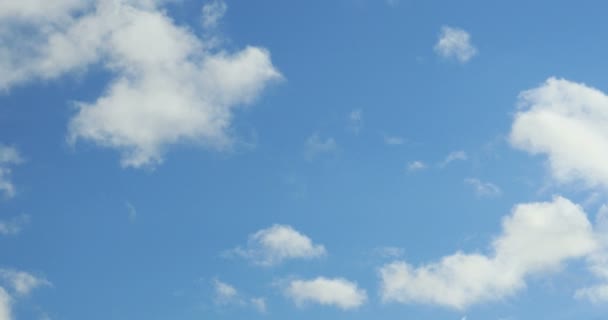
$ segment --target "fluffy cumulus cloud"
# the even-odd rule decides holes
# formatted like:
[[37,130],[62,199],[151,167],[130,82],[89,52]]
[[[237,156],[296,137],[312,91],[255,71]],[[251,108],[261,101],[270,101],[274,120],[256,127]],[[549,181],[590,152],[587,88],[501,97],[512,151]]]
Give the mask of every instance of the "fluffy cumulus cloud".
[[309,303],[312,303],[329,306],[334,306],[345,310],[358,308],[367,301],[367,295],[365,291],[359,288],[356,283],[340,278],[332,279],[321,277],[310,280],[292,280],[285,289],[285,294],[295,302],[299,307]]
[[477,50],[472,43],[470,34],[464,30],[459,28],[444,26],[441,30],[438,40],[434,48],[435,52],[442,57],[447,58],[455,59],[462,63],[466,63],[477,54]]
[[324,246],[320,244],[315,244],[310,238],[287,225],[274,225],[268,228],[260,230],[250,236],[246,248],[236,248],[231,252],[248,259],[257,265],[266,266],[272,266],[289,259],[311,259],[321,257],[327,254]]
[[[229,132],[235,109],[252,103],[269,84],[282,78],[281,73],[272,64],[269,51],[259,47],[249,47],[231,52],[214,46],[216,41],[205,42],[186,27],[176,24],[159,6],[159,1],[133,0],[60,1],[51,11],[46,19],[37,19],[39,9],[33,6],[47,2],[29,0],[17,5],[11,5],[24,13],[0,17],[0,41],[10,44],[0,49],[0,87],[5,89],[37,79],[51,79],[77,71],[84,71],[93,64],[100,64],[114,74],[103,94],[93,101],[78,102],[76,113],[69,123],[69,141],[86,140],[121,152],[123,166],[139,167],[161,163],[168,146],[181,143],[194,143],[217,149],[229,148],[233,140]],[[27,36],[15,31],[30,28],[34,31]],[[210,15],[215,12],[203,9],[204,14]],[[217,13],[214,19],[220,19],[222,14]]]
[[608,123],[608,96],[604,93],[587,85],[563,79],[549,78],[538,87],[522,92],[519,96],[519,109],[514,118],[510,135],[510,142],[515,147],[533,154],[539,154],[547,157],[547,163],[551,174],[557,182],[562,183],[583,182],[587,187],[608,187]]
[[22,157],[19,152],[15,147],[0,144],[0,193],[4,194],[5,197],[10,198],[16,195],[16,189],[11,179],[12,167],[13,166],[22,162],[23,161]]
[[502,233],[492,242],[492,252],[488,255],[477,253],[468,254],[460,252],[444,257],[440,261],[416,267],[404,261],[397,261],[384,265],[380,270],[382,300],[388,302],[436,304],[457,309],[463,309],[476,303],[501,299],[509,296],[525,287],[527,275],[542,274],[557,270],[569,259],[584,257],[596,251],[598,246],[592,226],[583,210],[567,199],[556,196],[552,201],[535,203],[522,204],[515,206],[511,214],[502,220]]

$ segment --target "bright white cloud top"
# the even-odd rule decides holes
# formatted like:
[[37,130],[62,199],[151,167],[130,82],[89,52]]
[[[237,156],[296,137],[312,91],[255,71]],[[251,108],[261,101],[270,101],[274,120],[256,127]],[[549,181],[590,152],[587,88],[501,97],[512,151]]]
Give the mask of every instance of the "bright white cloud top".
[[435,52],[440,56],[444,58],[455,59],[462,63],[466,63],[477,54],[477,50],[472,43],[470,34],[466,31],[459,28],[443,26],[439,38],[434,48]]
[[387,302],[435,304],[458,309],[464,309],[473,304],[501,299],[510,296],[525,287],[527,276],[555,271],[565,262],[570,259],[583,257],[592,253],[598,248],[591,225],[583,209],[563,197],[556,197],[550,202],[529,203],[515,206],[511,214],[503,219],[502,226],[503,232],[492,243],[492,251],[489,255],[457,253],[444,257],[440,261],[418,267],[414,267],[403,260],[384,265],[380,270],[382,300]]
[[328,306],[334,306],[346,310],[355,309],[364,304],[367,300],[367,295],[365,290],[358,288],[356,283],[340,278],[331,279],[323,277],[319,277],[311,280],[292,280],[285,289],[285,294],[294,301],[295,304],[301,307],[309,303],[318,304]]
[[320,244],[316,244],[307,236],[287,225],[274,225],[268,228],[260,230],[249,236],[248,245],[244,248],[237,248],[232,251],[238,255],[250,260],[254,264],[262,266],[273,266],[290,259],[311,259],[325,256],[327,252],[324,246]]
[[513,122],[510,136],[510,140],[513,146],[534,154],[541,154],[547,156],[547,162],[552,176],[558,183],[569,183],[582,182],[589,187],[608,187],[608,120],[608,96],[602,92],[586,85],[563,79],[550,78],[538,87],[520,93],[519,102],[520,108]]
[[[161,162],[168,147],[178,143],[202,144],[214,149],[228,149],[234,140],[229,131],[235,108],[252,103],[270,83],[282,79],[282,75],[272,64],[268,50],[250,46],[238,51],[230,52],[206,43],[187,28],[178,25],[151,1],[118,1],[100,0],[93,3],[69,1],[52,9],[58,11],[44,20],[37,19],[38,10],[27,4],[12,5],[12,9],[20,13],[0,20],[0,26],[11,28],[36,26],[37,33],[29,37],[12,38],[10,34],[0,33],[0,40],[11,44],[0,49],[1,88],[7,89],[15,85],[38,79],[52,79],[77,71],[84,71],[93,64],[100,63],[115,75],[102,95],[92,102],[77,102],[78,110],[69,123],[69,137],[70,141],[84,140],[121,151],[123,166],[131,167],[152,166]],[[221,17],[220,13],[207,18],[208,23],[215,23]]]

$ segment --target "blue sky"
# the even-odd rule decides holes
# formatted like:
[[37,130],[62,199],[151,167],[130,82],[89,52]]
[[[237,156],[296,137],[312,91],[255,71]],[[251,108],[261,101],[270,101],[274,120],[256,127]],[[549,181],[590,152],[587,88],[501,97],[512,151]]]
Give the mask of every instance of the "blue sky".
[[604,2],[526,1],[490,3],[486,1],[342,0],[329,1],[59,0],[0,1],[0,253],[0,320],[31,319],[163,319],[602,319],[608,310],[608,82],[601,67],[608,53],[603,41],[607,27]]

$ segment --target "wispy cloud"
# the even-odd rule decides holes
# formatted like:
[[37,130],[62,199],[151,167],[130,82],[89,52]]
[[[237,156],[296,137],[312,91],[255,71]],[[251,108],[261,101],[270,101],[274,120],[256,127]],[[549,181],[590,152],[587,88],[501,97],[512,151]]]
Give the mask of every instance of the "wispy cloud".
[[10,198],[14,197],[16,193],[16,189],[11,179],[12,170],[12,166],[22,163],[23,159],[18,150],[14,147],[0,144],[0,192],[3,193],[6,198]]
[[307,139],[305,145],[305,155],[308,160],[312,160],[318,156],[325,154],[332,153],[337,150],[337,144],[334,138],[330,137],[325,138],[321,138],[318,133],[315,133]]
[[356,134],[357,134],[362,130],[363,126],[363,113],[362,109],[356,109],[352,111],[351,111],[348,116],[348,129],[352,132]]
[[214,303],[219,306],[250,307],[259,312],[264,314],[267,310],[266,301],[265,297],[247,297],[233,286],[216,278],[213,280],[214,298]]
[[384,138],[384,143],[387,145],[393,145],[393,146],[397,145],[401,145],[405,143],[405,139],[401,137],[397,136],[393,136],[385,135]]
[[221,20],[225,14],[228,8],[226,3],[222,0],[212,0],[204,5],[202,8],[202,23],[203,27],[207,29],[211,29],[216,28],[218,24]]
[[463,181],[472,187],[477,196],[484,197],[491,197],[500,195],[502,192],[500,188],[494,184],[489,182],[484,182],[476,178],[467,178]]
[[448,154],[444,160],[438,165],[441,167],[445,167],[451,163],[455,161],[464,161],[468,159],[466,152],[465,152],[461,150],[457,151],[454,151]]
[[16,235],[20,233],[25,225],[27,225],[30,221],[29,215],[20,215],[9,220],[0,220],[0,235]]
[[421,161],[414,161],[407,164],[407,170],[410,172],[414,172],[423,170],[427,168],[428,167],[427,164]]

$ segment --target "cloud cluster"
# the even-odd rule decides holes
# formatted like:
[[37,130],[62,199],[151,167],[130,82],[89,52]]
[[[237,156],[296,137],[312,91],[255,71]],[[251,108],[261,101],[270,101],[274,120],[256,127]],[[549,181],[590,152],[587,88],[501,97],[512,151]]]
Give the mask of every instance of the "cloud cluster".
[[467,254],[460,252],[444,257],[440,261],[417,267],[411,265],[404,261],[397,261],[382,266],[380,270],[382,300],[387,302],[436,304],[458,309],[463,309],[473,304],[487,301],[498,300],[513,294],[525,286],[526,277],[535,274],[550,272],[558,269],[569,259],[584,257],[594,252],[598,247],[591,224],[582,208],[562,197],[555,197],[552,201],[516,205],[511,214],[502,220],[502,233],[492,242],[492,252],[486,255],[478,253]]
[[[258,47],[247,47],[239,51],[229,52],[204,41],[188,28],[176,24],[158,5],[158,1],[130,0],[61,1],[45,19],[36,19],[41,13],[27,2],[11,6],[20,13],[0,19],[0,27],[10,32],[0,32],[0,41],[11,44],[0,49],[0,70],[3,75],[0,87],[5,89],[37,79],[51,79],[77,71],[83,71],[95,64],[101,65],[115,75],[101,95],[94,101],[77,103],[77,112],[69,122],[69,141],[84,140],[121,151],[123,166],[137,167],[154,165],[161,162],[168,147],[180,143],[194,143],[217,149],[229,148],[233,140],[229,132],[235,109],[253,102],[270,83],[282,79],[282,75],[272,64],[268,50]],[[207,24],[216,24],[224,13],[204,8]],[[21,27],[34,29],[33,35],[17,32]]]
[[318,258],[326,255],[326,250],[324,246],[320,244],[315,244],[310,238],[287,225],[274,225],[268,228],[260,230],[249,236],[248,243],[245,248],[238,247],[232,251],[234,253],[249,260],[257,265],[264,266],[271,266],[276,265],[288,259],[309,259]]

